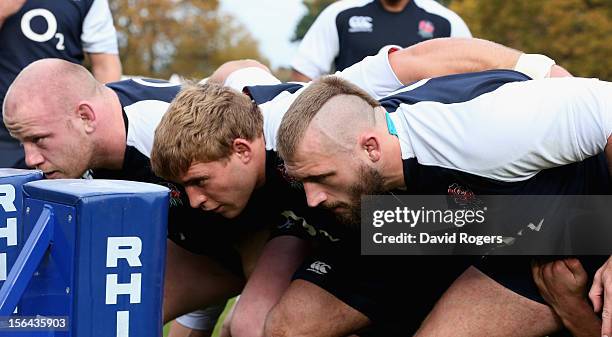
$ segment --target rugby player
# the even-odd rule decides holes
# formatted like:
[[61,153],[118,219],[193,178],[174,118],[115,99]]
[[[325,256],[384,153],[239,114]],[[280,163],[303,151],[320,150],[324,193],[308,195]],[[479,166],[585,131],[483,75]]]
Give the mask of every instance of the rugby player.
[[[121,64],[118,52],[117,36],[108,2],[108,0],[61,1],[27,0],[0,1],[0,38],[2,45],[0,60],[0,101],[4,100],[6,92],[18,73],[33,61],[53,57],[81,64],[87,54],[93,75],[101,82],[118,81],[121,77]],[[0,167],[26,168],[23,150],[15,139],[10,136],[0,118]]]
[[291,63],[293,70],[291,79],[305,82],[330,73],[333,69],[341,71],[369,55],[375,54],[381,47],[392,44],[406,47],[430,39],[445,37],[472,37],[467,25],[458,15],[435,1],[424,0],[343,0],[333,2],[321,11],[300,42],[295,56]]
[[[221,302],[215,309],[208,309],[198,322],[190,323],[194,317],[185,317],[187,326],[210,334],[227,298],[238,294],[244,285],[244,274],[249,275],[267,237],[264,228],[229,223],[222,217],[192,209],[184,192],[176,186],[155,176],[150,169],[149,158],[155,127],[181,86],[161,81],[135,79],[103,85],[95,80],[84,67],[56,59],[45,59],[32,64],[22,71],[10,88],[4,103],[4,120],[9,131],[23,144],[28,165],[42,170],[47,178],[77,178],[86,173],[94,178],[133,180],[161,184],[171,189],[167,259],[164,292],[163,321],[167,322],[182,314]],[[281,266],[288,266],[282,259],[289,261],[296,257],[268,254],[272,264],[279,266],[273,279],[267,281],[272,285],[276,279],[283,280]],[[284,248],[285,242],[269,242],[274,252]],[[288,278],[292,271],[291,266],[286,272]]]
[[[609,194],[609,175],[604,150],[612,132],[612,84],[594,79],[570,78],[529,81],[529,77],[517,72],[503,70],[441,77],[418,82],[378,101],[359,88],[336,77],[328,77],[313,83],[294,101],[283,118],[278,133],[278,150],[286,165],[288,174],[302,181],[309,206],[331,209],[346,224],[359,223],[360,197],[367,194],[380,194],[391,191],[396,194],[447,194],[451,185],[477,195],[496,194]],[[531,278],[528,264],[519,259],[488,258],[462,275],[441,299],[418,332],[428,336],[512,336],[517,328],[524,336],[544,336],[560,328],[558,318],[544,302]],[[607,262],[595,275],[595,267],[589,271],[594,283],[589,295],[597,312],[603,310],[602,335],[609,335],[611,296],[602,296],[611,289],[610,269]],[[406,267],[417,271],[421,261],[427,261],[431,268],[449,268],[450,263],[461,263],[458,259],[427,257],[423,260],[408,259]],[[577,315],[561,319],[575,319],[567,328],[585,329],[585,322],[575,322]],[[427,268],[421,277],[429,278]],[[591,311],[591,322],[597,319]]]
[[[228,218],[238,217],[249,203],[259,203],[259,212],[269,214],[283,213],[287,222],[283,227],[294,227],[297,236],[306,237],[311,235],[320,238],[321,246],[346,247],[353,251],[349,237],[345,238],[333,228],[325,226],[328,220],[307,210],[302,190],[293,188],[291,182],[287,181],[275,150],[276,132],[280,119],[295,97],[294,93],[302,88],[302,84],[282,84],[268,74],[257,69],[247,68],[232,72],[233,66],[220,78],[226,77],[226,84],[248,93],[249,97],[237,91],[212,83],[204,85],[187,85],[172,103],[157,129],[151,157],[153,168],[158,175],[184,185],[193,207],[218,213]],[[396,78],[405,83],[428,76],[484,69],[491,67],[514,68],[522,54],[482,40],[440,40],[422,43],[434,56],[410,48],[387,55],[388,49],[382,50],[377,56],[365,59],[362,63],[347,69],[339,74],[376,96],[383,97],[402,85]],[[387,311],[378,303],[367,303],[368,299],[360,300],[356,289],[308,276],[298,276],[301,280],[294,281],[289,289],[300,294],[300,304],[292,308],[296,313],[290,323],[279,327],[280,320],[269,320],[264,335],[313,336],[344,336],[370,324],[370,317],[379,315],[375,311]],[[314,261],[306,263],[298,275],[331,273],[325,265]],[[449,56],[444,43],[452,43],[460,58],[459,64],[434,62]],[[532,68],[534,74],[546,75],[554,68],[559,72],[564,72],[548,61],[539,67]],[[355,288],[372,286],[373,279],[363,283],[355,279]],[[347,276],[358,267],[353,264],[340,274]],[[400,59],[411,66],[398,66],[395,59]],[[237,305],[236,311],[241,312],[242,299]],[[247,86],[250,84],[268,84],[261,86]],[[346,246],[338,241],[349,241]]]
[[[243,286],[242,269],[252,270],[258,254],[243,252],[259,249],[251,238],[259,230],[251,225],[228,224],[219,217],[190,212],[182,190],[157,177],[150,170],[148,158],[152,141],[153,130],[179,88],[164,82],[143,80],[132,80],[114,83],[104,87],[83,72],[84,68],[74,67],[56,60],[45,60],[36,63],[22,72],[13,85],[4,102],[7,126],[24,145],[29,165],[43,170],[48,178],[79,177],[90,168],[92,177],[126,179],[165,184],[173,190],[169,224],[169,235],[164,304],[164,322],[190,310],[220,301],[239,291]],[[503,66],[504,62],[513,65],[520,53],[482,41],[477,45],[447,41],[447,48],[453,48],[456,54],[450,58],[440,53],[435,45],[429,44],[403,51],[411,59],[403,61],[395,56],[392,64],[403,69],[412,76],[419,78],[436,68],[445,73]],[[282,277],[282,272],[290,273],[294,264],[300,259],[299,242],[292,238],[281,238],[268,242],[269,259],[286,259],[282,262],[261,263],[278,269],[263,269],[261,285],[267,287],[267,291],[257,291],[257,277],[250,277],[252,293],[263,295],[256,305],[268,306],[275,301],[270,292],[285,287],[289,277]],[[235,335],[246,335],[260,331],[247,323],[254,322],[261,326],[262,318],[236,320],[245,325],[235,325]],[[240,309],[236,317],[266,314],[267,310],[251,310],[246,312]],[[243,242],[248,249],[240,249],[241,254],[231,247]],[[188,327],[205,327],[211,325],[209,319],[197,324]],[[248,308],[250,296],[243,296],[241,307]],[[423,66],[424,61],[437,62],[436,67]],[[291,254],[277,254],[290,248],[294,249]],[[398,85],[394,79],[392,87],[384,90],[394,90]],[[193,321],[193,317],[187,317],[182,322]],[[366,81],[377,81],[376,75]],[[272,281],[265,275],[274,275]],[[488,51],[488,56],[479,56]]]

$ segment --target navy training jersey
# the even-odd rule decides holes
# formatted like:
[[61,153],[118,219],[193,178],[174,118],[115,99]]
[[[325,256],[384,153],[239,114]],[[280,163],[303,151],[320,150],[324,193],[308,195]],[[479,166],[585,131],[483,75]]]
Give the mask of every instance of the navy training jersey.
[[344,0],[333,3],[323,10],[304,37],[299,47],[298,52],[292,63],[294,69],[311,78],[315,78],[331,72],[333,63],[335,70],[340,71],[370,55],[374,55],[385,45],[396,45],[407,47],[429,39],[444,37],[471,37],[469,30],[461,18],[456,14],[433,0],[411,0],[402,11],[395,13],[387,11],[378,0]]
[[[21,9],[6,19],[0,27],[0,103],[2,102],[9,87],[21,70],[34,61],[46,58],[58,58],[80,64],[83,60],[85,52],[108,53],[117,54],[117,38],[107,0],[27,0]],[[0,167],[12,167],[23,157],[23,151],[16,140],[12,139],[3,124],[0,124],[0,151],[3,155],[0,159]],[[0,121],[2,116],[0,106]]]

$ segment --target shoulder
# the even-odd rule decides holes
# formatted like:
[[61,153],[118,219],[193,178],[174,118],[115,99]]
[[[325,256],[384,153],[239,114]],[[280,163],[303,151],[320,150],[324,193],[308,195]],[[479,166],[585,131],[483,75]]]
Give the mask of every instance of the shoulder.
[[106,84],[111,89],[118,95],[123,107],[133,104],[140,101],[147,101],[152,100],[170,103],[180,90],[181,86],[164,80],[148,79],[135,78]]
[[465,23],[458,14],[447,8],[436,1],[432,0],[412,0],[416,6],[429,13],[435,15],[439,16],[449,21],[451,25],[462,25],[467,27]]

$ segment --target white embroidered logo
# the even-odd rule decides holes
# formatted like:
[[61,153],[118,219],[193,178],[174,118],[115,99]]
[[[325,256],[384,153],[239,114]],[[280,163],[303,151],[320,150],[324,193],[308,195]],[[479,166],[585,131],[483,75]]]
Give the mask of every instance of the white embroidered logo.
[[[21,20],[21,29],[24,35],[29,39],[36,42],[44,43],[54,38],[58,39],[56,46],[56,50],[65,50],[64,39],[64,35],[58,31],[58,24],[55,15],[47,9],[38,8],[30,10],[24,14]],[[32,29],[31,22],[35,17],[40,17],[46,21],[47,29],[44,33],[40,33],[36,32]]]
[[349,20],[349,30],[347,30],[351,33],[360,32],[372,32],[373,30],[373,22],[372,24],[373,19],[371,17],[367,16],[352,16]]
[[314,261],[307,270],[310,271],[317,273],[322,275],[327,273],[330,268],[331,270],[331,266],[321,261]]

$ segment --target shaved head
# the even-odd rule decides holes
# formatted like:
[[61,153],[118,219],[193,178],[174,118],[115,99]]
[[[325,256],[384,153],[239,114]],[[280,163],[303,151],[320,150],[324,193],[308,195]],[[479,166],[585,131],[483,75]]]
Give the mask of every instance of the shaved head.
[[119,166],[123,159],[123,153],[125,146],[125,135],[120,103],[114,92],[97,81],[84,67],[60,59],[44,59],[32,63],[19,74],[7,92],[3,107],[3,119],[6,127],[12,136],[21,142],[25,153],[25,161],[28,166],[42,170],[47,178],[78,178],[89,168],[112,166]]
[[345,80],[335,76],[327,76],[315,81],[303,91],[291,105],[282,120],[278,133],[278,150],[281,157],[286,161],[291,161],[303,139],[310,133],[316,133],[312,136],[321,137],[322,145],[327,144],[341,145],[339,149],[347,150],[354,147],[353,142],[359,133],[376,125],[376,121],[385,117],[375,112],[375,108],[380,106],[378,102],[360,88]]
[[14,123],[18,124],[16,113],[19,106],[24,105],[40,108],[41,104],[45,107],[44,111],[51,113],[64,112],[70,111],[69,107],[76,106],[80,100],[92,97],[98,89],[100,85],[89,72],[82,66],[58,59],[44,59],[32,63],[22,70],[8,90],[3,105],[3,118],[10,132]]
[[357,138],[363,132],[376,127],[376,121],[374,108],[361,98],[353,95],[338,95],[333,97],[323,105],[312,121],[305,133],[305,137],[308,137],[310,133],[314,133],[321,141],[321,144],[326,148],[334,148],[334,150],[351,151],[358,145]]

